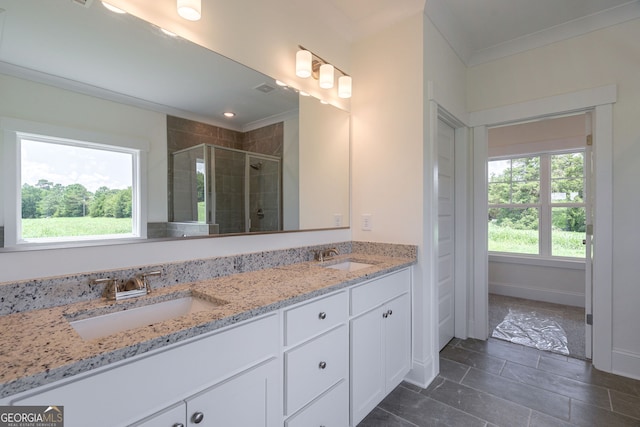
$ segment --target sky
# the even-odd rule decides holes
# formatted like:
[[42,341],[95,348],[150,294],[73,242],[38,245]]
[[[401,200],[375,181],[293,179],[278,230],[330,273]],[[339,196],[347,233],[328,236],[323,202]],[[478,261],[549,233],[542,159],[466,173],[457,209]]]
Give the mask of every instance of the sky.
[[21,145],[21,186],[26,183],[34,186],[41,178],[65,186],[77,183],[84,185],[90,192],[94,192],[103,185],[111,189],[124,189],[132,185],[132,155],[126,153],[34,141],[23,139]]

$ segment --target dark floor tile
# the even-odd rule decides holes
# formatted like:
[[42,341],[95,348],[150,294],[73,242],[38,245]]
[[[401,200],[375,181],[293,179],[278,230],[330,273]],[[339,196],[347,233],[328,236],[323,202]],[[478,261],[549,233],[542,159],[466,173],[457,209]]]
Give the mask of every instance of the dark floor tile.
[[569,427],[574,426],[567,422],[533,410],[530,418],[529,427]]
[[401,386],[415,392],[419,392],[424,389],[419,386],[412,384],[406,381],[402,381]]
[[619,414],[600,408],[589,405],[579,401],[573,400],[571,404],[571,417],[570,422],[575,425],[588,427],[599,426],[625,427],[632,426],[636,427],[640,426],[640,420],[635,419]]
[[601,371],[594,368],[590,362],[576,360],[564,362],[559,360],[547,357],[542,357],[538,366],[539,369],[579,381],[610,389],[640,397],[640,381]]
[[433,426],[470,426],[484,427],[486,423],[484,421],[463,412],[455,408],[442,403],[428,397],[422,394],[411,391],[401,386],[399,386],[388,396],[380,403],[379,407],[386,411],[391,413],[420,427]]
[[448,359],[440,358],[440,376],[444,377],[451,381],[459,383],[471,367]]
[[489,394],[466,386],[449,381],[439,376],[431,386],[422,393],[444,404],[455,408],[499,426],[506,426],[510,427],[523,426],[527,427],[531,410],[524,407]]
[[395,415],[376,407],[372,412],[367,415],[364,420],[359,423],[357,427],[415,427],[416,425],[405,420]]
[[640,397],[627,394],[619,392],[614,390],[610,390],[610,394],[612,402],[612,407],[613,411],[635,418],[640,419]]
[[608,392],[606,389],[582,382],[549,372],[507,362],[507,363],[501,374],[502,376],[552,392],[588,403],[592,405],[608,409],[610,408],[610,401]]
[[569,421],[570,398],[563,396],[499,376],[491,374],[471,368],[461,383],[470,387],[499,397],[532,409],[566,421]]
[[459,347],[445,347],[440,353],[441,358],[444,358],[450,360],[482,370],[492,373],[498,374],[504,366],[505,360],[490,356],[484,353],[480,353],[463,349]]
[[536,367],[539,359],[539,352],[537,351],[533,352],[521,351],[521,346],[496,340],[489,340],[485,341],[477,340],[464,340],[457,347],[478,352],[483,352],[491,356],[515,362],[527,366]]

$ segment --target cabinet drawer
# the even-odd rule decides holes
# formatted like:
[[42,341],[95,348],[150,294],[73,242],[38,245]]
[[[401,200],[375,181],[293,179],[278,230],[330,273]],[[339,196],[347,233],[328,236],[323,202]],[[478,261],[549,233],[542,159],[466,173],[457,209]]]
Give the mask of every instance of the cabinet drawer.
[[294,349],[285,354],[285,413],[288,415],[292,414],[337,383],[348,376],[348,329],[346,325],[342,325],[337,328]]
[[405,292],[409,291],[410,287],[410,269],[405,269],[371,281],[362,285],[354,287],[351,291],[351,315],[357,315],[374,307],[382,304]]
[[348,425],[349,421],[349,394],[348,383],[345,379],[333,389],[296,415],[284,423],[286,427],[343,427]]
[[285,346],[291,346],[347,321],[348,317],[348,296],[347,292],[340,292],[340,293],[312,301],[284,312],[285,337]]

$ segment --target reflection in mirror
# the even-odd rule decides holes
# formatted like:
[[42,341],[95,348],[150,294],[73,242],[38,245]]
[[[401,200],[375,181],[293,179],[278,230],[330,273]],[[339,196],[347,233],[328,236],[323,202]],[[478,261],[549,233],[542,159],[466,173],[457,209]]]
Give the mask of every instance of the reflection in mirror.
[[[38,2],[19,0],[0,0],[0,90],[3,94],[0,106],[0,124],[2,117],[63,128],[83,137],[94,134],[118,141],[145,141],[148,149],[143,152],[142,181],[145,186],[146,235],[150,237],[192,235],[177,229],[170,231],[170,222],[195,222],[205,230],[194,234],[216,234],[329,228],[348,225],[349,146],[348,113],[310,98],[299,98],[295,89],[278,87],[273,79],[183,39],[165,35],[156,27],[129,15],[114,15],[97,2],[88,2],[88,8],[70,0]],[[172,199],[178,187],[172,175],[174,153],[198,146],[203,153],[192,167],[194,191],[189,202]],[[16,198],[8,198],[6,189],[0,190],[0,236],[7,220],[6,212],[16,211]],[[243,176],[248,191],[231,195],[222,193],[234,173]],[[231,154],[242,157],[242,164],[231,176],[227,169],[233,162],[224,159]],[[273,197],[250,189],[261,184],[268,187]],[[265,134],[274,129],[280,140],[265,138]],[[225,199],[234,199],[238,209],[225,206]],[[224,111],[232,111],[237,115],[230,119],[223,118]],[[8,142],[3,140],[1,153],[6,152]],[[204,182],[198,184],[198,170]]]

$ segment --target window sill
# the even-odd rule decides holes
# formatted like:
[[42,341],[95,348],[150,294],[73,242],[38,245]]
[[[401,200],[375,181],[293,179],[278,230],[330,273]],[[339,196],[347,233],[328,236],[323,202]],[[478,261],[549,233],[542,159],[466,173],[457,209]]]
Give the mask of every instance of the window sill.
[[585,260],[581,259],[559,258],[546,258],[535,256],[517,255],[494,253],[489,253],[489,262],[495,262],[546,267],[560,268],[580,270],[585,270]]

